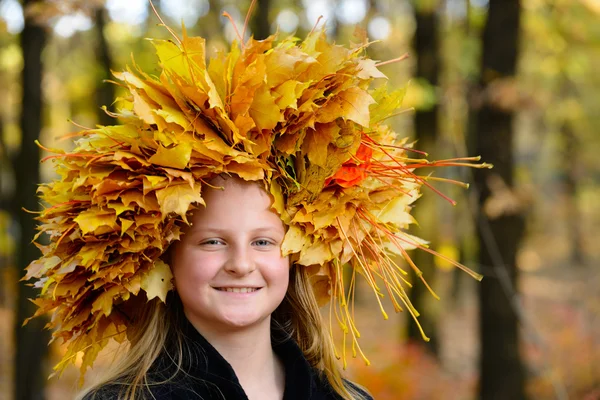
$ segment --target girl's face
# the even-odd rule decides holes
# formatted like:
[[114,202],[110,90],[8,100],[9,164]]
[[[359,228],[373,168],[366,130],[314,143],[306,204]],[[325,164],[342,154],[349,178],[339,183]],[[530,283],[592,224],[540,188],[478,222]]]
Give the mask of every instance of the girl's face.
[[191,219],[192,224],[174,248],[171,259],[176,289],[182,301],[185,315],[198,330],[227,331],[241,329],[259,324],[269,324],[271,314],[281,303],[287,291],[289,280],[289,259],[281,255],[280,246],[285,234],[284,226],[278,215],[270,209],[271,199],[258,184],[244,182],[235,178],[225,179],[217,178],[211,183],[215,186],[221,186],[225,189],[207,189],[202,193],[207,206],[195,211]]

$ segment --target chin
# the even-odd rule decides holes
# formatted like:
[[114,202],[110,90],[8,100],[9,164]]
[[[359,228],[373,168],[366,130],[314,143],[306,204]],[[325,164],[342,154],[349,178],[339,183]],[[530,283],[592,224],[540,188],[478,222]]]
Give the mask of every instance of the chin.
[[222,324],[236,330],[250,327],[254,327],[266,322],[270,323],[269,316],[254,316],[246,314],[244,315],[235,315],[223,316],[220,320]]

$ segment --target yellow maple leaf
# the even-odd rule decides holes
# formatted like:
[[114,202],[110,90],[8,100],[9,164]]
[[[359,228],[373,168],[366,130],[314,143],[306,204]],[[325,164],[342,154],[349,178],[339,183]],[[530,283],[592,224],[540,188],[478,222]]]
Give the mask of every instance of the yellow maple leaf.
[[191,204],[194,203],[205,204],[198,189],[191,186],[186,182],[183,183],[171,185],[163,189],[160,189],[155,191],[163,220],[168,217],[170,213],[175,213],[181,216],[187,222],[186,214]]
[[386,85],[381,85],[381,86],[370,92],[375,101],[374,103],[370,105],[370,112],[371,122],[375,124],[382,121],[387,117],[393,114],[401,105],[406,93],[406,87],[400,88],[388,94]]
[[308,129],[303,145],[303,151],[307,156],[310,162],[322,167],[326,167],[327,163],[328,153],[327,151],[329,143],[333,142],[331,138],[336,137],[341,128],[335,123],[330,123],[328,124],[317,124],[314,129]]
[[232,96],[229,104],[231,116],[232,119],[235,120],[240,116],[246,115],[251,107],[256,87],[238,86]]
[[265,129],[270,130],[274,128],[281,119],[281,114],[280,109],[276,103],[274,98],[267,87],[263,86],[261,89],[257,90],[253,99],[249,112],[250,115],[254,120],[258,129],[262,130]]
[[371,59],[362,59],[358,62],[358,66],[360,70],[357,74],[358,77],[363,79],[376,78],[388,78],[382,72],[377,69],[376,65],[376,61]]
[[99,312],[106,316],[110,315],[113,305],[115,299],[124,289],[119,285],[115,285],[110,288],[104,291],[96,298],[92,304],[92,313]]
[[160,60],[161,64],[164,69],[172,72],[184,78],[189,82],[193,81],[190,72],[189,63],[187,58],[181,49],[173,42],[164,40],[151,40],[156,49],[156,53]]
[[[185,130],[191,129],[192,123],[188,119],[185,114],[177,110],[170,108],[165,108],[163,109],[155,109],[154,112],[155,115],[160,117],[168,124],[176,124],[177,125]],[[160,125],[158,129],[165,130],[166,126],[165,125],[162,129]],[[169,125],[169,127],[173,128],[172,125]]]
[[326,262],[331,260],[333,256],[330,248],[327,244],[322,241],[318,241],[309,246],[304,247],[300,253],[299,258],[297,262],[301,265],[316,265],[314,264],[322,265]]
[[288,80],[273,89],[273,94],[277,93],[276,99],[276,103],[278,107],[282,110],[288,108],[297,109],[297,103],[300,96],[304,90],[309,86],[309,82],[301,82],[293,80]]
[[[318,304],[320,308],[321,307],[327,304],[331,299],[331,278],[328,274],[322,273],[318,273],[310,276],[309,280],[313,289],[314,294]],[[321,269],[327,270],[330,268],[328,264],[325,264]]]
[[257,181],[263,179],[265,174],[265,167],[257,163],[240,163],[233,161],[226,165],[224,170],[230,173],[234,173],[243,179],[250,181]]
[[134,223],[135,222],[124,218],[119,218],[119,220],[121,224],[121,236],[128,231],[128,230]]
[[306,235],[299,226],[295,225],[290,225],[286,233],[283,241],[281,247],[282,255],[285,256],[295,253],[299,253],[303,249],[311,244],[310,238]]
[[116,223],[116,213],[112,210],[102,210],[97,208],[93,208],[80,213],[74,220],[77,223],[83,234],[94,232],[98,229],[103,227],[117,230],[118,226]]
[[131,93],[134,99],[133,103],[134,111],[142,120],[148,124],[156,124],[156,122],[153,111],[157,108],[155,104],[151,104],[139,94],[136,90],[132,90]]
[[108,244],[105,242],[100,242],[98,243],[89,243],[83,246],[79,251],[78,255],[81,259],[81,266],[90,266],[92,261],[97,260],[102,260],[105,251]]
[[132,203],[136,204],[147,212],[160,210],[160,206],[155,195],[151,192],[146,196],[144,196],[141,190],[136,189],[132,190],[128,190],[117,195],[126,207]]
[[273,87],[289,81],[296,75],[296,65],[305,62],[307,56],[296,48],[292,47],[283,51],[272,52],[266,55],[266,74],[269,87]]
[[170,267],[160,259],[155,260],[153,268],[142,277],[141,282],[141,288],[146,292],[148,300],[158,297],[165,303],[167,294],[172,288],[172,273]]
[[115,151],[113,158],[116,162],[121,160],[125,162],[122,164],[120,164],[124,169],[128,170],[132,170],[135,168],[129,165],[137,162],[143,166],[150,166],[151,164],[143,158],[131,152],[125,151]]
[[365,127],[369,127],[370,123],[369,105],[374,103],[375,101],[366,91],[357,87],[352,87],[340,93],[320,109],[317,114],[317,122],[332,122],[341,116],[343,119],[353,121]]
[[118,216],[124,212],[127,211],[133,211],[134,207],[131,205],[125,205],[119,202],[116,202],[112,201],[114,202],[110,202],[107,204],[107,208],[115,210],[116,214],[116,216]]
[[163,188],[167,186],[169,182],[168,178],[166,176],[144,175],[142,176],[143,186],[143,195],[147,195],[151,191]]
[[407,194],[398,196],[385,205],[385,206],[377,215],[378,219],[383,223],[392,223],[399,227],[404,229],[410,224],[415,223],[415,219],[410,213],[410,204],[416,200],[421,195],[415,190]]
[[189,162],[192,150],[191,144],[187,142],[182,142],[170,148],[166,148],[159,145],[155,154],[149,158],[149,162],[162,166],[180,169],[185,169]]
[[[271,208],[275,210],[283,218],[285,211],[285,202],[281,186],[277,183],[273,181],[269,186],[269,190],[273,200]],[[288,222],[285,219],[284,222]]]

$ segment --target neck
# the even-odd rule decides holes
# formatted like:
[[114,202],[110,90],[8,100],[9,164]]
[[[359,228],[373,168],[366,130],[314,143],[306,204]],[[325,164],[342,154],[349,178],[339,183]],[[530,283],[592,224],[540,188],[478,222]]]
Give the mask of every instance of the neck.
[[237,374],[245,370],[252,371],[256,370],[258,366],[271,362],[275,356],[271,345],[270,328],[270,324],[266,323],[258,326],[246,327],[240,330],[222,330],[197,328],[206,339],[232,366]]
[[250,399],[257,398],[251,394],[264,392],[267,386],[282,394],[284,386],[284,369],[283,365],[274,352],[271,343],[270,318],[256,325],[237,330],[225,329],[220,329],[213,327],[199,326],[192,322],[192,324],[232,367],[241,385]]

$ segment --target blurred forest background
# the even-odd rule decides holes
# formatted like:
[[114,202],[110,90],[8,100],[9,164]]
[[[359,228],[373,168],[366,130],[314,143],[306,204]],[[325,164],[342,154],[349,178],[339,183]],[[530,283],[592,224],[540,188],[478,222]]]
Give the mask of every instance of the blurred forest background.
[[[358,291],[357,310],[364,349],[373,364],[367,367],[359,358],[349,363],[348,377],[367,387],[377,399],[600,399],[600,206],[600,72],[600,0],[259,0],[249,28],[257,39],[279,30],[281,38],[292,33],[301,38],[317,24],[325,23],[332,41],[348,44],[359,26],[375,41],[367,51],[372,58],[387,62],[408,53],[408,59],[379,67],[394,87],[408,87],[402,113],[390,120],[398,133],[417,139],[417,146],[436,159],[480,155],[496,167],[491,170],[446,169],[442,177],[471,183],[469,189],[434,181],[434,186],[459,204],[455,206],[428,189],[415,210],[419,226],[412,232],[431,241],[431,248],[456,259],[486,276],[481,283],[424,252],[412,254],[442,301],[435,300],[417,283],[412,294],[430,342],[426,343],[405,312],[394,315],[388,303],[389,320],[384,322],[367,290]],[[36,138],[47,147],[69,148],[70,142],[59,138],[84,126],[116,123],[101,110],[102,104],[112,108],[121,88],[102,80],[111,79],[110,70],[123,70],[134,53],[137,64],[147,71],[157,71],[157,59],[147,37],[168,38],[168,32],[159,25],[146,0],[22,0],[0,0],[0,399],[68,399],[76,392],[77,368],[68,369],[60,379],[46,379],[64,349],[57,343],[47,349],[49,335],[41,318],[22,328],[20,323],[32,313],[33,288],[18,282],[26,265],[40,254],[30,243],[35,226],[32,216],[21,209],[37,210],[36,183],[53,179],[52,163],[37,163],[46,154],[35,145]],[[236,33],[222,12],[227,11],[241,28],[251,1],[246,0],[153,0],[166,23],[177,31],[183,20],[190,34],[205,36],[209,53],[228,48]],[[104,367],[101,359],[88,375],[92,376]]]

